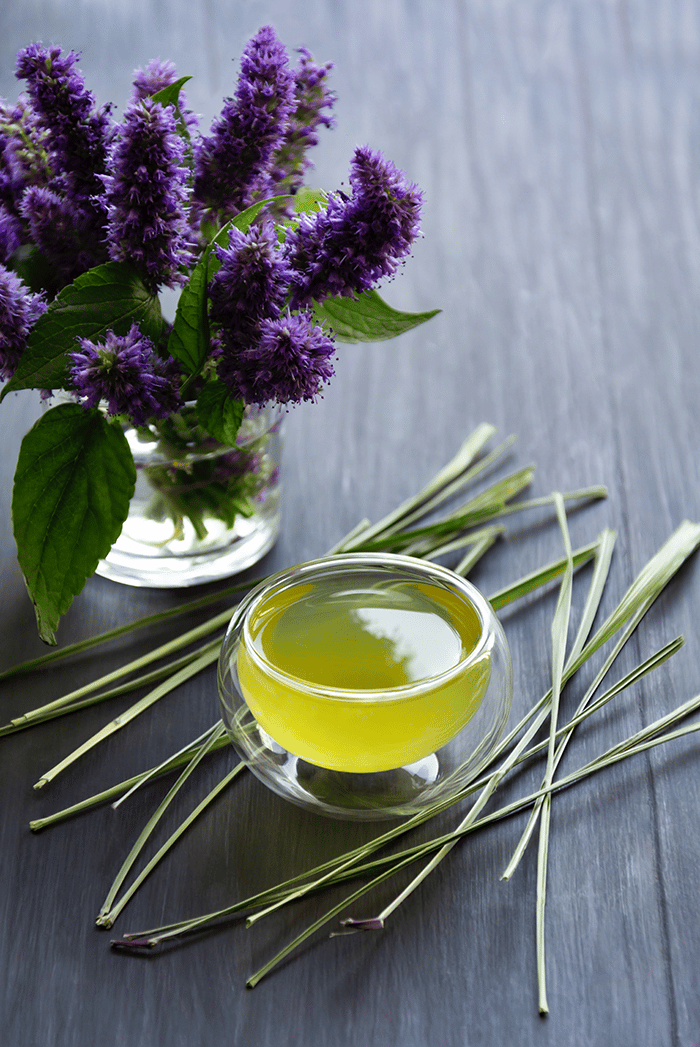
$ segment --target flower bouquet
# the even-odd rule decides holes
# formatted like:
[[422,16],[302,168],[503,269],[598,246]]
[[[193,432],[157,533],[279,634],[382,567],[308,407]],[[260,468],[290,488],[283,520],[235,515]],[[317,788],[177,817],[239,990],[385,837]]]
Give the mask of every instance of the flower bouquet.
[[[200,131],[172,62],[154,61],[135,75],[132,95],[119,121],[87,91],[74,53],[36,43],[19,52],[16,75],[26,82],[26,95],[0,106],[0,377],[6,381],[0,399],[12,391],[35,387],[51,406],[23,439],[15,476],[12,511],[18,558],[45,642],[54,643],[57,624],[87,580],[128,537],[131,514],[155,530],[147,545],[198,551],[235,539],[235,527],[276,509],[280,416],[286,405],[314,399],[330,376],[337,341],[381,340],[399,334],[435,314],[393,311],[373,288],[396,272],[419,232],[421,193],[392,163],[367,147],[357,148],[351,160],[348,191],[327,193],[303,186],[308,148],[317,143],[319,127],[333,125],[329,70],[302,48],[296,66],[269,25],[257,32],[244,51],[237,87],[206,135]],[[164,287],[181,289],[172,322],[162,315],[159,293]],[[275,523],[268,520],[267,537],[253,554],[258,559],[274,539]],[[134,498],[137,475],[147,494]]]

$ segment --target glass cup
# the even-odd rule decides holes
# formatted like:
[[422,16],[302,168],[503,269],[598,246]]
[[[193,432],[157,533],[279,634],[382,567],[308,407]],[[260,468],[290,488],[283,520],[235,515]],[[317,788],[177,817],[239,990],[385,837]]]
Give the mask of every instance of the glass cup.
[[443,567],[404,555],[360,553],[333,555],[283,571],[260,584],[237,607],[224,640],[219,665],[219,691],[224,723],[235,749],[254,774],[273,791],[307,809],[335,817],[367,819],[407,816],[456,795],[485,766],[507,722],[512,696],[512,665],[504,632],[489,603],[472,584]]

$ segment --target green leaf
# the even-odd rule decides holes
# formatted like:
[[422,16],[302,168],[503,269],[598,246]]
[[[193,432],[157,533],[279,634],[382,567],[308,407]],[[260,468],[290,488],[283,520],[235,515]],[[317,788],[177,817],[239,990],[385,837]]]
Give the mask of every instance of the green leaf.
[[89,270],[63,289],[33,327],[26,350],[14,375],[3,389],[0,400],[11,391],[28,388],[52,389],[69,387],[66,353],[76,348],[76,338],[83,337],[99,342],[110,329],[121,335],[126,334],[133,323],[138,323],[142,332],[157,343],[162,332],[163,322],[158,299],[149,292],[136,272],[128,264],[111,262]]
[[182,290],[179,298],[173,328],[168,339],[168,353],[184,365],[190,375],[199,371],[209,352],[209,328],[207,316],[207,256],[195,268],[187,284]]
[[221,443],[233,446],[243,417],[244,405],[243,400],[235,400],[231,398],[225,385],[219,381],[206,383],[198,398],[196,408],[197,420],[202,427]]
[[177,108],[178,106],[180,92],[185,83],[193,78],[190,76],[183,76],[173,83],[160,90],[152,95],[153,101],[158,102],[165,106],[171,105]]
[[179,106],[179,95],[184,84],[190,80],[192,76],[185,76],[180,78],[174,83],[153,94],[151,99],[165,106],[172,106],[175,112],[178,132],[186,144],[186,154],[185,161],[192,172],[194,161],[190,133],[183,113]]
[[40,636],[46,643],[55,644],[55,630],[60,619],[120,534],[135,487],[135,470],[130,449],[121,428],[107,421],[97,409],[85,410],[77,404],[61,404],[44,414],[26,435],[21,446],[14,482],[12,506],[13,529],[18,550],[18,561],[35,608]]
[[231,221],[234,226],[242,232],[246,232],[263,207],[287,199],[285,195],[281,196],[271,197],[261,201],[258,201],[236,215]]
[[356,299],[344,297],[333,297],[325,299],[323,303],[314,303],[314,311],[319,324],[324,321],[331,326],[336,341],[354,343],[386,340],[397,336],[427,321],[442,310],[437,309],[420,313],[409,313],[396,310],[383,301],[375,291],[371,290],[362,294]]

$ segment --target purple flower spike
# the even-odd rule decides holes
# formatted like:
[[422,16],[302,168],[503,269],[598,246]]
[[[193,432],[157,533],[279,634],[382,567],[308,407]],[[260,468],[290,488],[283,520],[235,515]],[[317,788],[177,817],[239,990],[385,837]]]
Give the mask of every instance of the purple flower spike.
[[322,110],[330,110],[337,100],[336,94],[328,89],[327,78],[333,64],[319,65],[314,62],[311,54],[306,48],[299,48],[301,56],[295,74],[295,109],[291,115],[283,141],[274,158],[273,178],[277,183],[274,190],[275,195],[295,194],[301,186],[305,172],[313,165],[306,155],[308,149],[319,143],[317,131],[320,126],[332,128],[336,119]]
[[96,407],[101,401],[106,401],[109,415],[122,414],[129,416],[135,426],[143,426],[152,418],[164,418],[181,406],[174,381],[164,373],[165,369],[153,350],[153,343],[140,332],[138,325],[134,324],[126,336],[118,336],[108,330],[104,345],[99,345],[86,338],[78,339],[80,348],[68,354],[71,361],[70,372],[75,392],[82,397],[82,406],[86,408]]
[[196,149],[194,195],[196,200],[215,211],[223,219],[245,208],[258,196],[268,195],[272,185],[270,170],[275,152],[282,144],[289,117],[295,107],[295,77],[290,67],[287,53],[270,26],[262,27],[244,50],[235,98],[226,99],[222,113],[212,126],[210,135],[199,142]]
[[147,286],[154,291],[161,285],[173,286],[187,281],[181,270],[193,261],[193,248],[187,217],[187,170],[183,165],[185,146],[177,131],[174,109],[147,98],[126,108],[122,126],[111,150],[110,167],[114,174],[104,177],[108,215],[107,232],[111,260],[131,262],[140,273]]
[[[102,192],[100,177],[104,172],[111,129],[108,106],[96,112],[94,95],[86,89],[82,75],[77,70],[78,55],[72,51],[65,55],[59,47],[47,48],[40,44],[33,44],[19,52],[16,76],[26,79],[37,126],[45,134],[49,165],[55,174],[50,188],[63,191],[74,208],[82,211],[91,221],[86,237],[94,245],[101,244],[104,215],[93,199]],[[96,257],[95,264],[104,258]]]
[[19,219],[21,199],[25,189],[32,185],[45,185],[51,173],[46,162],[42,140],[46,135],[37,127],[37,120],[26,98],[20,98],[15,105],[8,105],[0,100],[0,202],[11,216]]
[[216,248],[221,265],[210,284],[209,291],[211,302],[210,320],[222,328],[224,337],[245,337],[262,318],[278,316],[289,289],[292,273],[279,247],[275,229],[271,222],[250,229],[246,234],[232,227],[228,248]]
[[378,281],[395,273],[418,234],[422,194],[416,186],[409,183],[393,163],[365,146],[356,150],[351,166],[350,183],[354,194],[348,200],[343,193],[330,197],[326,211],[302,215],[298,228],[287,236],[286,249],[290,263],[297,274],[296,287],[291,298],[291,308],[297,308],[332,295],[351,297],[370,288]]
[[0,379],[10,379],[14,373],[26,348],[28,338],[32,327],[38,318],[46,310],[46,305],[39,295],[33,294],[16,275],[0,264]]
[[314,323],[311,314],[303,313],[296,315],[288,314],[278,319],[264,319],[259,325],[256,341],[237,349],[231,343],[225,347],[217,369],[219,374],[234,396],[242,396],[247,403],[262,405],[274,400],[280,403],[300,402],[304,400],[314,401],[323,385],[334,373],[330,360],[335,351],[335,344],[322,328]]
[[89,222],[83,212],[74,210],[66,198],[47,188],[29,187],[24,194],[20,211],[26,222],[32,240],[53,266],[59,278],[59,287],[69,282],[94,265],[94,256],[89,243]]
[[150,61],[144,70],[139,69],[134,71],[133,91],[131,101],[138,102],[173,84],[177,79],[176,65],[170,60],[162,61],[158,58]]
[[[154,59],[149,62],[144,70],[135,70],[131,102],[137,102],[153,95],[176,82],[178,78],[175,64],[169,60]],[[181,90],[179,96],[178,107],[187,128],[190,132],[198,127],[198,117],[188,108],[185,93]]]

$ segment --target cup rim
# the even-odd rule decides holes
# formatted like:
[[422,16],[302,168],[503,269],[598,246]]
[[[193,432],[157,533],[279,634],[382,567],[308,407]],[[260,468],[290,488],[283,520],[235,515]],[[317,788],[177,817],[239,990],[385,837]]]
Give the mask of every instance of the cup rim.
[[[287,687],[331,701],[387,703],[404,701],[446,683],[465,672],[488,653],[495,641],[495,630],[491,623],[497,620],[493,610],[485,597],[471,582],[441,565],[401,554],[385,553],[343,553],[329,555],[287,568],[265,579],[238,606],[230,624],[223,650],[227,655],[232,634],[239,633],[241,643],[246,639],[246,653],[263,673]],[[294,585],[326,571],[363,568],[398,571],[414,578],[429,580],[462,597],[476,613],[480,626],[479,638],[471,650],[453,666],[441,673],[403,685],[378,689],[341,688],[313,683],[287,673],[269,661],[254,645],[250,636],[249,623],[257,605],[274,590],[283,588],[294,579]]]

